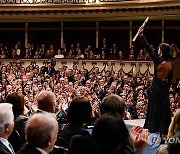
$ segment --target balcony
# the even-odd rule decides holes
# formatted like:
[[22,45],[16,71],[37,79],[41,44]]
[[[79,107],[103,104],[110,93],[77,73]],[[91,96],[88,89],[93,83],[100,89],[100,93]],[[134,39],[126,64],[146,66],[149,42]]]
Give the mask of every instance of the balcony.
[[0,0],[0,19],[10,20],[15,19],[20,21],[29,19],[30,20],[52,21],[67,21],[78,20],[76,21],[85,20],[95,20],[100,19],[105,20],[110,18],[113,20],[127,20],[134,19],[132,20],[142,19],[142,16],[151,16],[155,19],[166,18],[170,19],[175,17],[176,19],[180,17],[180,0]]

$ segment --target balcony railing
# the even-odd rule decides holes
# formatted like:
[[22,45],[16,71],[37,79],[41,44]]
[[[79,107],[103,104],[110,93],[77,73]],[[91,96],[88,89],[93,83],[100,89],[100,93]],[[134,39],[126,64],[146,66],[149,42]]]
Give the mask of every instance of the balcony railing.
[[132,0],[0,0],[0,4],[62,4],[66,3],[73,4],[81,4],[92,3],[111,2],[115,2],[130,1],[134,1]]

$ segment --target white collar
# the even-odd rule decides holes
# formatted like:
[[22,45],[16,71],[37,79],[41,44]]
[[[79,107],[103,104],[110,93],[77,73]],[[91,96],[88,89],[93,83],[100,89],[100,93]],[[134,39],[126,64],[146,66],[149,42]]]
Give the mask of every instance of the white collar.
[[7,139],[0,137],[0,141],[6,146],[6,149],[7,147],[9,151],[13,154],[14,154],[14,153],[10,147],[9,146],[10,143],[9,143]]

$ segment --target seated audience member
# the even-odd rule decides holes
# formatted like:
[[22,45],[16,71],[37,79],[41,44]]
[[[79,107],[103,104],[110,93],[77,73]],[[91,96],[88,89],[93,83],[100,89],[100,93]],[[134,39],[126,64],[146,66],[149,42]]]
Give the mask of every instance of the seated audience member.
[[51,51],[49,50],[47,50],[45,55],[44,58],[48,59],[52,58]]
[[84,59],[84,55],[82,53],[80,49],[76,51],[78,52],[77,53],[76,58],[79,59]]
[[74,51],[70,49],[66,56],[66,58],[72,59],[70,58],[75,58],[75,56],[73,52]]
[[128,57],[129,60],[134,60],[135,58],[134,54],[134,50],[132,49],[130,49],[129,59]]
[[55,112],[56,104],[56,98],[54,94],[55,93],[53,93],[49,91],[41,91],[37,97],[38,109],[37,113],[38,112],[42,112],[43,111],[51,113],[54,113]]
[[104,60],[107,59],[107,56],[104,50],[101,51],[100,59]]
[[62,138],[63,138],[67,141],[70,142],[72,136],[77,135],[90,136],[89,132],[85,129],[84,130],[83,125],[89,121],[91,117],[92,110],[91,105],[88,99],[84,97],[78,97],[71,101],[69,108],[68,107],[67,117],[69,124],[65,126],[61,134]]
[[35,53],[34,57],[32,58],[37,59],[41,58],[39,54],[39,53],[38,49]]
[[18,154],[50,154],[48,153],[52,150],[57,138],[58,128],[58,124],[56,120],[51,114],[47,113],[36,113],[30,117],[26,124],[25,132],[27,140],[27,144],[22,147],[17,153]]
[[118,55],[118,59],[121,60],[125,59],[124,58],[123,53],[122,51],[119,51]]
[[7,58],[7,56],[4,50],[2,50],[1,53],[0,58],[2,59]]
[[145,60],[144,52],[143,49],[141,49],[138,55],[137,60]]
[[14,150],[11,145],[8,141],[7,139],[8,139],[12,132],[14,127],[14,117],[12,109],[12,105],[8,103],[1,103],[0,106],[0,154],[15,154]]
[[26,47],[25,52],[24,58],[28,58],[26,59],[30,58],[30,54],[28,48],[27,49]]
[[57,54],[53,57],[58,58],[64,58],[64,56],[59,48],[57,51]]
[[[19,132],[22,142],[22,144],[25,143],[25,136],[24,132],[25,128],[25,124],[28,119],[28,117],[23,115],[24,111],[24,107],[25,101],[23,94],[18,92],[14,92],[10,94],[9,94],[6,99],[6,102],[11,104],[13,105],[12,109],[13,107],[13,111],[15,122],[14,129]],[[12,139],[11,141],[10,141],[13,146],[18,143],[14,143]],[[14,147],[16,152],[16,150],[19,150]]]

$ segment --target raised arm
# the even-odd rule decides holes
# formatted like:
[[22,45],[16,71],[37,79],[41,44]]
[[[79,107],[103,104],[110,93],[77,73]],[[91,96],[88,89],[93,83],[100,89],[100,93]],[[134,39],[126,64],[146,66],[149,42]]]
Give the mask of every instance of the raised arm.
[[150,46],[145,37],[143,34],[144,29],[145,28],[141,27],[139,29],[139,35],[142,43],[145,49],[146,49],[150,56],[152,60],[156,63],[160,63],[164,60],[162,58],[158,56],[159,55],[152,51],[152,49],[150,47]]

